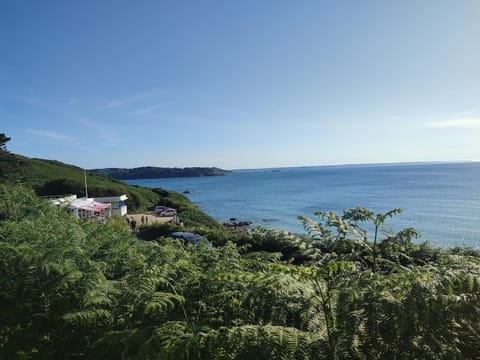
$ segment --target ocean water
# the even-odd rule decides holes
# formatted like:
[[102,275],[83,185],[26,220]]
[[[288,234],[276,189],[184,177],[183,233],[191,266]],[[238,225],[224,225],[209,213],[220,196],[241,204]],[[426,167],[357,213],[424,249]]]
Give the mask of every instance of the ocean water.
[[300,214],[315,219],[314,212],[320,210],[340,212],[344,209],[361,206],[380,213],[398,207],[405,209],[403,213],[392,219],[388,219],[386,224],[396,231],[406,227],[414,227],[422,233],[420,241],[428,240],[439,246],[452,246],[461,245],[480,248],[480,163],[465,163],[399,164],[376,165],[328,166],[249,170],[237,170],[226,176],[212,177],[150,179],[127,180],[128,183],[151,187],[160,187],[181,192],[190,191],[186,196],[203,210],[221,222],[231,218],[252,221],[254,226],[263,226],[300,233],[305,232],[301,223],[297,218]]

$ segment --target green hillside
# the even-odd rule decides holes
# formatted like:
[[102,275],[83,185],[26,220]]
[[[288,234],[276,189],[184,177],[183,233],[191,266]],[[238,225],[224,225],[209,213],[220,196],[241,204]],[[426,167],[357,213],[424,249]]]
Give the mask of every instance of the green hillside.
[[[127,194],[129,211],[134,212],[150,210],[157,205],[164,205],[176,208],[186,226],[204,226],[221,229],[221,225],[211,217],[201,211],[184,196],[178,193],[158,188],[153,189],[131,185],[104,175],[87,172],[88,195],[92,197],[109,196]],[[38,195],[43,196],[74,194],[81,196],[85,195],[84,180],[84,172],[82,168],[57,161],[33,158],[12,154],[15,166],[10,167],[9,171],[3,175],[2,181],[23,183],[33,188]]]

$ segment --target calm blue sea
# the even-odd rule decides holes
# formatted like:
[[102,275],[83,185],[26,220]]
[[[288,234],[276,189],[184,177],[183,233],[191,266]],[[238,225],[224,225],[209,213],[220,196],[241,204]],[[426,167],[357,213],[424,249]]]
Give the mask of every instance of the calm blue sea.
[[160,187],[180,192],[189,191],[188,197],[203,210],[220,221],[226,221],[230,218],[252,221],[256,225],[291,231],[298,233],[305,232],[297,216],[304,215],[314,218],[314,211],[323,210],[340,212],[344,209],[360,206],[381,212],[397,207],[404,208],[404,213],[386,223],[396,231],[406,227],[416,227],[422,234],[421,240],[429,240],[438,245],[445,246],[465,245],[480,248],[480,163],[400,164],[304,167],[254,170],[237,170],[226,176],[210,177],[129,180],[128,183],[151,187]]

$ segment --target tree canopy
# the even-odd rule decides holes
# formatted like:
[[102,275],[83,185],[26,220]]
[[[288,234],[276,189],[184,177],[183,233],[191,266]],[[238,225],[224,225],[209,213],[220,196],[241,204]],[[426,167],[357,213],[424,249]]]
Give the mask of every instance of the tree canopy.
[[6,133],[0,133],[0,179],[4,177],[11,169],[15,160],[14,156],[9,152],[6,145],[11,139],[4,134]]
[[8,152],[7,148],[6,147],[6,143],[12,139],[8,137],[4,134],[6,133],[0,133],[0,152]]

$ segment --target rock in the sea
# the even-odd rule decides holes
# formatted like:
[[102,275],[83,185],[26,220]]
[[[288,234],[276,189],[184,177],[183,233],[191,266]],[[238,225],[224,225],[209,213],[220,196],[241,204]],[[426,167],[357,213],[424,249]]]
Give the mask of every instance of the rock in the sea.
[[250,221],[236,221],[235,222],[236,218],[232,218],[231,217],[230,222],[224,223],[223,225],[228,228],[245,228],[251,225],[253,223]]
[[[250,232],[250,230],[249,225],[253,223],[249,221],[242,221],[234,222],[236,221],[232,221],[224,223],[223,222],[223,226],[230,231],[235,232],[246,233]],[[235,220],[237,219],[233,218],[231,218]]]

